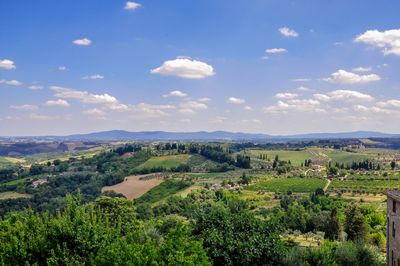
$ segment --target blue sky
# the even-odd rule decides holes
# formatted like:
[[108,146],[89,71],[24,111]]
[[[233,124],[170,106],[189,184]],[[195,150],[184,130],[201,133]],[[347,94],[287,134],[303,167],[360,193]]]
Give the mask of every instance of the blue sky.
[[372,130],[400,133],[400,82],[399,77],[400,55],[400,27],[398,17],[399,1],[273,1],[261,0],[233,1],[211,0],[185,1],[140,0],[134,1],[31,1],[5,0],[0,3],[0,135],[59,135],[115,129],[122,129],[134,131],[153,130],[180,131],[221,130],[283,134]]

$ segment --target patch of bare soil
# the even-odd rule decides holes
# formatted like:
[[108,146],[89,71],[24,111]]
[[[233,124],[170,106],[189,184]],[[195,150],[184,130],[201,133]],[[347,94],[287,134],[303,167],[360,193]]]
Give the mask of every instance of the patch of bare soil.
[[[112,186],[106,186],[102,188],[102,192],[109,191],[114,191],[123,194],[126,198],[130,200],[138,198],[154,187],[157,186],[163,182],[163,176],[159,174],[149,174],[145,175],[140,175],[130,176],[126,177],[123,182]],[[155,178],[150,178],[153,176]]]

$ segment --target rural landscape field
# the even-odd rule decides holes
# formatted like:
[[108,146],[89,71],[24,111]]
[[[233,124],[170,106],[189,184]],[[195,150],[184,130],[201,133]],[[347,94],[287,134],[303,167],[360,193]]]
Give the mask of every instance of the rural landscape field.
[[399,1],[305,0],[112,0],[0,0],[0,265],[69,266],[192,266],[197,265],[238,266],[400,266],[400,38]]
[[[270,142],[215,141],[211,142],[181,141],[100,141],[77,151],[72,148],[61,152],[57,150],[44,153],[31,153],[32,146],[44,150],[50,146],[83,147],[81,142],[57,143],[51,142],[33,143],[23,142],[24,150],[19,142],[0,143],[1,160],[6,163],[0,167],[0,206],[3,228],[1,255],[3,262],[19,264],[26,260],[34,260],[23,256],[11,256],[11,248],[25,231],[31,235],[26,242],[67,236],[72,239],[65,242],[65,251],[78,246],[85,252],[86,248],[77,242],[77,232],[67,231],[42,233],[43,226],[55,229],[58,223],[67,223],[77,230],[89,230],[88,234],[95,234],[114,245],[126,245],[140,254],[126,252],[127,260],[143,259],[144,245],[152,250],[152,257],[145,264],[154,260],[165,261],[164,252],[176,263],[246,265],[261,260],[273,264],[292,265],[300,260],[311,261],[314,256],[328,264],[345,264],[352,259],[341,255],[352,251],[352,256],[369,255],[356,258],[372,265],[384,265],[386,248],[386,190],[400,189],[400,152],[397,147],[399,139],[375,138],[373,144],[366,144],[365,139],[348,139]],[[120,252],[112,253],[97,246],[96,242],[89,242],[96,254],[81,256],[71,251],[77,261],[84,262],[90,257],[100,264],[101,256],[121,256]],[[127,225],[148,240],[129,240],[124,238]],[[31,228],[23,222],[27,218],[42,226]],[[105,230],[109,230],[122,239],[107,239]],[[237,252],[244,249],[248,245],[247,257],[237,256]],[[43,213],[54,214],[61,210],[60,214],[48,220]],[[164,239],[162,244],[154,244],[158,237]],[[171,246],[165,246],[169,241],[180,241]],[[48,252],[47,243],[39,252]],[[93,227],[101,218],[101,228]],[[181,242],[192,247],[183,249]],[[112,228],[117,224],[122,227],[117,230]],[[253,246],[264,245],[252,251]],[[33,252],[28,246],[22,249]],[[12,146],[19,153],[11,152]],[[80,225],[84,220],[88,227]]]

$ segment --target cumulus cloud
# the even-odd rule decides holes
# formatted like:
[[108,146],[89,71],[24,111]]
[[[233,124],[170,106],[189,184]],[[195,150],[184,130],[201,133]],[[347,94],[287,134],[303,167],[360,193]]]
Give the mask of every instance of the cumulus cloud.
[[287,27],[282,27],[278,29],[280,30],[279,31],[283,36],[288,37],[298,37],[299,35],[296,31]]
[[73,44],[80,46],[87,46],[91,45],[92,40],[91,42],[91,40],[87,38],[82,38],[84,39],[78,39],[73,41]]
[[357,72],[362,72],[360,73],[364,72],[368,72],[372,71],[372,68],[370,67],[356,67],[358,68],[353,68],[352,71]]
[[323,80],[344,84],[362,84],[380,80],[381,78],[377,75],[375,74],[361,75],[340,69],[340,70],[331,74],[331,77],[327,78]]
[[104,79],[104,76],[97,74],[92,74],[94,75],[89,75],[82,77],[82,79],[87,80],[95,80]]
[[31,114],[30,117],[29,115],[30,119],[35,120],[51,120],[52,118],[52,117],[45,115],[37,114],[33,113],[35,114]]
[[103,119],[105,118],[106,114],[105,112],[97,108],[91,108],[93,109],[89,109],[82,112],[87,115],[92,116]]
[[50,86],[49,89],[56,92],[54,96],[59,98],[66,99],[74,99],[79,101],[83,103],[94,104],[100,104],[104,106],[109,109],[117,111],[129,111],[129,106],[126,105],[119,102],[115,97],[108,94],[107,93],[103,94],[92,94],[85,91],[81,91],[73,89],[56,86]]
[[312,80],[309,78],[296,78],[298,79],[293,79],[294,82],[306,82]]
[[245,109],[243,110],[250,111],[254,109],[252,107],[247,105],[248,106],[246,106],[242,109]]
[[292,99],[298,97],[298,94],[293,93],[289,93],[285,92],[287,93],[277,93],[274,97],[278,99]]
[[204,110],[208,109],[208,105],[203,102],[195,101],[185,101],[180,104],[179,112],[185,114],[193,114],[197,111],[195,110]]
[[145,103],[139,103],[139,104],[132,106],[132,108],[133,112],[137,113],[144,117],[153,118],[154,118],[166,116],[169,114],[165,111],[176,109],[176,106],[172,105],[156,105]]
[[8,70],[14,69],[16,68],[15,64],[12,60],[6,59],[2,59],[4,60],[0,60],[0,68]]
[[33,111],[38,110],[38,106],[34,105],[26,104],[22,105],[13,105],[9,106],[10,109],[23,110]]
[[140,7],[141,5],[141,4],[134,2],[129,1],[127,2],[126,3],[124,7],[125,10],[134,10]]
[[372,101],[374,98],[370,95],[355,91],[349,90],[336,90],[325,94],[314,94],[315,99],[319,100],[320,101],[347,101],[351,102],[360,101]]
[[177,58],[177,59],[165,61],[161,66],[151,70],[151,73],[163,75],[168,76],[177,76],[182,78],[191,79],[201,79],[215,75],[214,70],[212,66],[206,63],[196,60],[189,58]]
[[196,101],[203,102],[207,102],[211,101],[211,99],[206,97],[202,97],[204,98],[200,98]]
[[31,90],[42,90],[43,88],[43,86],[39,85],[31,85],[27,87]]
[[384,55],[393,55],[400,56],[400,29],[394,29],[390,30],[383,31],[375,30],[369,30],[358,36],[353,41],[367,44],[381,49],[381,50]]
[[173,90],[175,91],[172,91],[167,94],[163,95],[164,98],[171,97],[186,97],[187,95],[187,94],[183,92],[178,90]]
[[295,89],[299,91],[306,92],[311,91],[311,89],[303,86],[300,86]]
[[67,69],[67,67],[65,66],[59,66],[58,69],[60,71],[66,71]]
[[245,103],[245,100],[240,98],[233,97],[229,97],[228,99],[228,103],[233,104],[241,104]]
[[0,84],[4,84],[14,86],[18,86],[22,85],[22,82],[21,82],[17,80],[6,80],[2,79],[1,81],[0,79]]
[[69,107],[70,105],[66,100],[58,99],[56,100],[49,100],[44,104],[47,106],[52,106],[65,107]]
[[266,49],[265,52],[269,54],[274,54],[283,53],[287,52],[287,50],[283,48],[272,48],[270,49]]
[[377,106],[385,108],[399,108],[400,110],[400,100],[392,99],[391,100],[383,101],[378,102],[377,105]]
[[320,102],[316,100],[312,99],[291,99],[293,100],[283,101],[279,100],[277,104],[272,106],[264,107],[264,112],[269,113],[287,113],[290,111],[314,112],[327,112],[322,108],[320,106]]

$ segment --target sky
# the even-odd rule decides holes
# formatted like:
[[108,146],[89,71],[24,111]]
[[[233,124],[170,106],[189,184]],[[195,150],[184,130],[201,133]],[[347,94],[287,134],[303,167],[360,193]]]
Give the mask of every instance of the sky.
[[0,0],[0,136],[47,135],[63,135],[119,129],[133,131],[210,131],[219,130],[286,135],[302,133],[368,130],[400,134],[400,21],[398,17],[400,1],[346,0],[321,1],[317,0],[288,1],[282,0],[168,0],[111,1],[107,0]]

